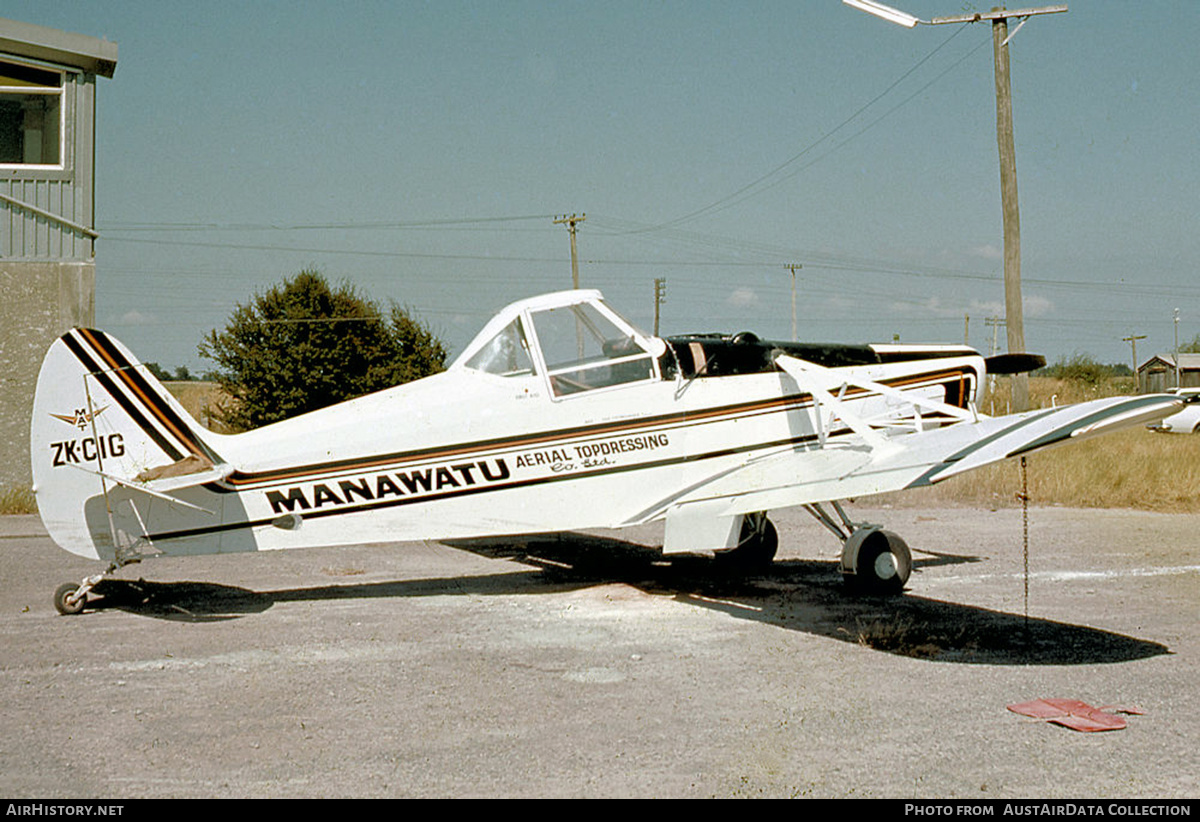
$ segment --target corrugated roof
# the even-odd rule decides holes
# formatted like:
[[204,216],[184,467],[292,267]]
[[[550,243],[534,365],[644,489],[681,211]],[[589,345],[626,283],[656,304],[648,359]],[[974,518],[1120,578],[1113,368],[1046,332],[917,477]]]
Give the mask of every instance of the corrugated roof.
[[[1179,366],[1181,370],[1200,370],[1200,353],[1179,353]],[[1161,363],[1173,369],[1175,365],[1174,353],[1169,353],[1160,353],[1155,355],[1138,367],[1139,372],[1155,363]]]

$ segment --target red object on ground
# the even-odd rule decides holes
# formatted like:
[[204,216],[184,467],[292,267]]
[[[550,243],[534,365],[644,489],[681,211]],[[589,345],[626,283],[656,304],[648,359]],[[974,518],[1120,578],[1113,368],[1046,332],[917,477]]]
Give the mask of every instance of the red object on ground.
[[1116,711],[1133,714],[1141,714],[1141,710],[1119,706],[1107,706],[1096,708],[1078,700],[1064,699],[1040,699],[1007,706],[1008,710],[1019,714],[1052,722],[1082,732],[1093,732],[1124,729],[1128,723],[1122,718],[1107,711]]

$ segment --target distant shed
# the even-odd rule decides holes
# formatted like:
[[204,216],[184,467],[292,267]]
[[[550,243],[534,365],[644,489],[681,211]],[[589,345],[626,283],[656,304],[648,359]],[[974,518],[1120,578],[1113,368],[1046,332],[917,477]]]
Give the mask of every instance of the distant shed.
[[117,62],[117,44],[105,40],[0,18],[0,295],[0,361],[6,365],[0,380],[0,485],[29,482],[28,430],[36,377],[43,353],[57,336],[74,325],[94,325],[95,279],[95,158],[96,78],[112,78]]
[[[1158,393],[1177,386],[1175,355],[1171,353],[1159,353],[1138,367],[1138,383],[1143,393]],[[1200,387],[1200,353],[1180,353],[1179,358],[1179,372],[1178,385],[1182,387]]]

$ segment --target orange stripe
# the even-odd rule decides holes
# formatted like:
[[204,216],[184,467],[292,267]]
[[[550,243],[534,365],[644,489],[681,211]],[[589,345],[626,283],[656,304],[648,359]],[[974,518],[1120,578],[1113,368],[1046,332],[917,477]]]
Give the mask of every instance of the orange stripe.
[[[629,420],[583,429],[572,429],[560,433],[532,434],[500,441],[488,441],[452,446],[432,451],[376,457],[357,462],[293,467],[270,473],[247,475],[236,472],[224,480],[234,487],[255,484],[268,484],[312,475],[354,473],[387,465],[402,465],[420,462],[442,460],[457,455],[477,452],[481,454],[567,440],[592,438],[618,432],[633,432],[660,426],[674,426],[792,406],[799,407],[812,404],[808,393],[710,409],[701,412],[659,416],[646,420]],[[948,379],[963,379],[969,370],[960,368],[894,380],[885,384],[893,387],[928,382],[935,385]],[[847,395],[869,394],[865,389],[855,387],[847,390]]]
[[181,443],[193,453],[199,455],[205,455],[198,448],[195,440],[190,431],[181,428],[162,414],[159,406],[162,402],[162,398],[156,395],[152,397],[148,395],[133,381],[128,372],[136,364],[132,363],[123,365],[108,353],[93,334],[91,329],[80,328],[79,331],[91,348],[108,366],[126,388],[142,405],[144,409]]

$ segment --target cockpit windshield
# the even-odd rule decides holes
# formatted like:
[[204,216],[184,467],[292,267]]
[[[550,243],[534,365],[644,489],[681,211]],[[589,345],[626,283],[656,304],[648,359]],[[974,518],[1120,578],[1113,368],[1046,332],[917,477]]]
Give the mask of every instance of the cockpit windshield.
[[599,291],[573,291],[535,297],[507,306],[485,328],[454,365],[497,376],[515,378],[542,375],[554,397],[559,398],[590,391],[657,379],[656,355],[653,350],[654,339],[643,336],[605,305]]
[[631,334],[624,330],[589,302],[531,312],[531,318],[554,394],[560,396],[654,378],[653,359]]
[[465,362],[466,366],[474,369],[501,376],[517,376],[533,374],[535,370],[527,339],[523,331],[521,320],[517,318],[507,325],[478,351]]

